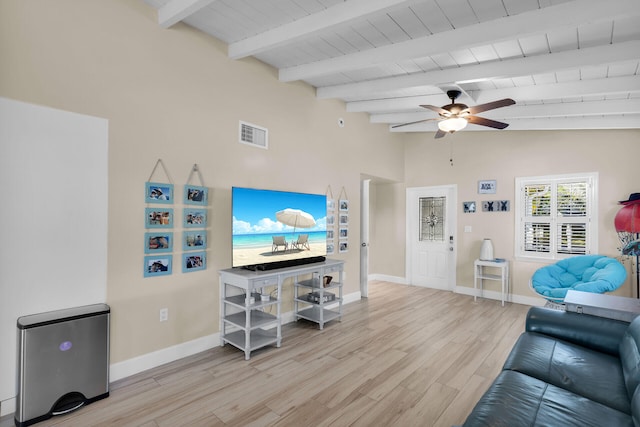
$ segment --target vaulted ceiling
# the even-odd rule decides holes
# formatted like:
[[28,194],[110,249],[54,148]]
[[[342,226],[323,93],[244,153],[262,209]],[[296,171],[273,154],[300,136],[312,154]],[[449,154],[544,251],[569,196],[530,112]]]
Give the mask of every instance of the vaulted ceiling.
[[[450,103],[445,91],[455,88],[463,92],[458,101],[471,106],[505,98],[513,98],[515,105],[484,112],[480,116],[510,123],[508,130],[551,129],[611,129],[640,128],[640,0],[434,0],[416,1],[388,0],[144,0],[158,10],[158,24],[166,29],[182,21],[226,43],[229,57],[235,59],[252,56],[276,68],[281,82],[303,81],[315,87],[318,99],[337,98],[345,101],[347,112],[368,112],[371,123],[387,123],[392,132],[433,132],[438,129],[435,120],[393,129],[392,125],[439,117],[436,112],[419,107],[422,103],[440,106]],[[465,130],[486,130],[481,126],[469,125]]]

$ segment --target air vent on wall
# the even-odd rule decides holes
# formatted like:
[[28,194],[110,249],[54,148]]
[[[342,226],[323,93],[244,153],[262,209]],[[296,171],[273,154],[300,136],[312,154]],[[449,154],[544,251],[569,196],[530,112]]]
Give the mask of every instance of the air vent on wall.
[[246,144],[265,149],[268,149],[268,129],[245,122],[240,121],[239,134],[239,142],[245,144]]

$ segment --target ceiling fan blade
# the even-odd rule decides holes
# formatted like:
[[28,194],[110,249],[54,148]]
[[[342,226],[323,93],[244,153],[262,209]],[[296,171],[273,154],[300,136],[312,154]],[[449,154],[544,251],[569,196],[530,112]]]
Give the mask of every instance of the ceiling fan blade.
[[466,118],[470,123],[494,128],[499,129],[503,129],[510,125],[505,123],[489,119],[476,116],[467,116]]
[[420,107],[431,110],[439,114],[447,116],[450,116],[451,113],[441,107],[430,105],[420,105]]
[[469,110],[470,114],[475,114],[490,110],[507,106],[515,104],[515,100],[508,98],[499,100],[495,101],[470,107],[469,106]]
[[434,137],[436,139],[444,137],[444,136],[448,133],[441,130],[439,128]]
[[439,119],[431,118],[429,119],[425,119],[411,122],[395,125],[391,126],[391,128],[396,128],[414,124],[430,121],[437,120]]

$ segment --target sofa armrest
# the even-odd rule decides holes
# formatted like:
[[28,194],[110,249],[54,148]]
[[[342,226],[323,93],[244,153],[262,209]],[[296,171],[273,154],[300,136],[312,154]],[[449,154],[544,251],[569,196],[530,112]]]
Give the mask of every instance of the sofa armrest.
[[539,307],[532,307],[527,314],[526,323],[526,331],[534,332],[571,342],[589,348],[617,356],[619,355],[619,344],[629,323],[617,320]]

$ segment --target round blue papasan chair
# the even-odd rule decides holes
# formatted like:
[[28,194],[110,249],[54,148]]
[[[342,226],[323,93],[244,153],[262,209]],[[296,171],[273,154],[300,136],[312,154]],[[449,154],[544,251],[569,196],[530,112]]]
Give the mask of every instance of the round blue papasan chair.
[[532,276],[531,285],[535,292],[547,300],[557,303],[563,303],[565,297],[568,290],[572,290],[596,293],[602,293],[615,290],[623,284],[627,275],[626,268],[616,259],[601,255],[582,255],[561,260],[553,264],[538,269]]

